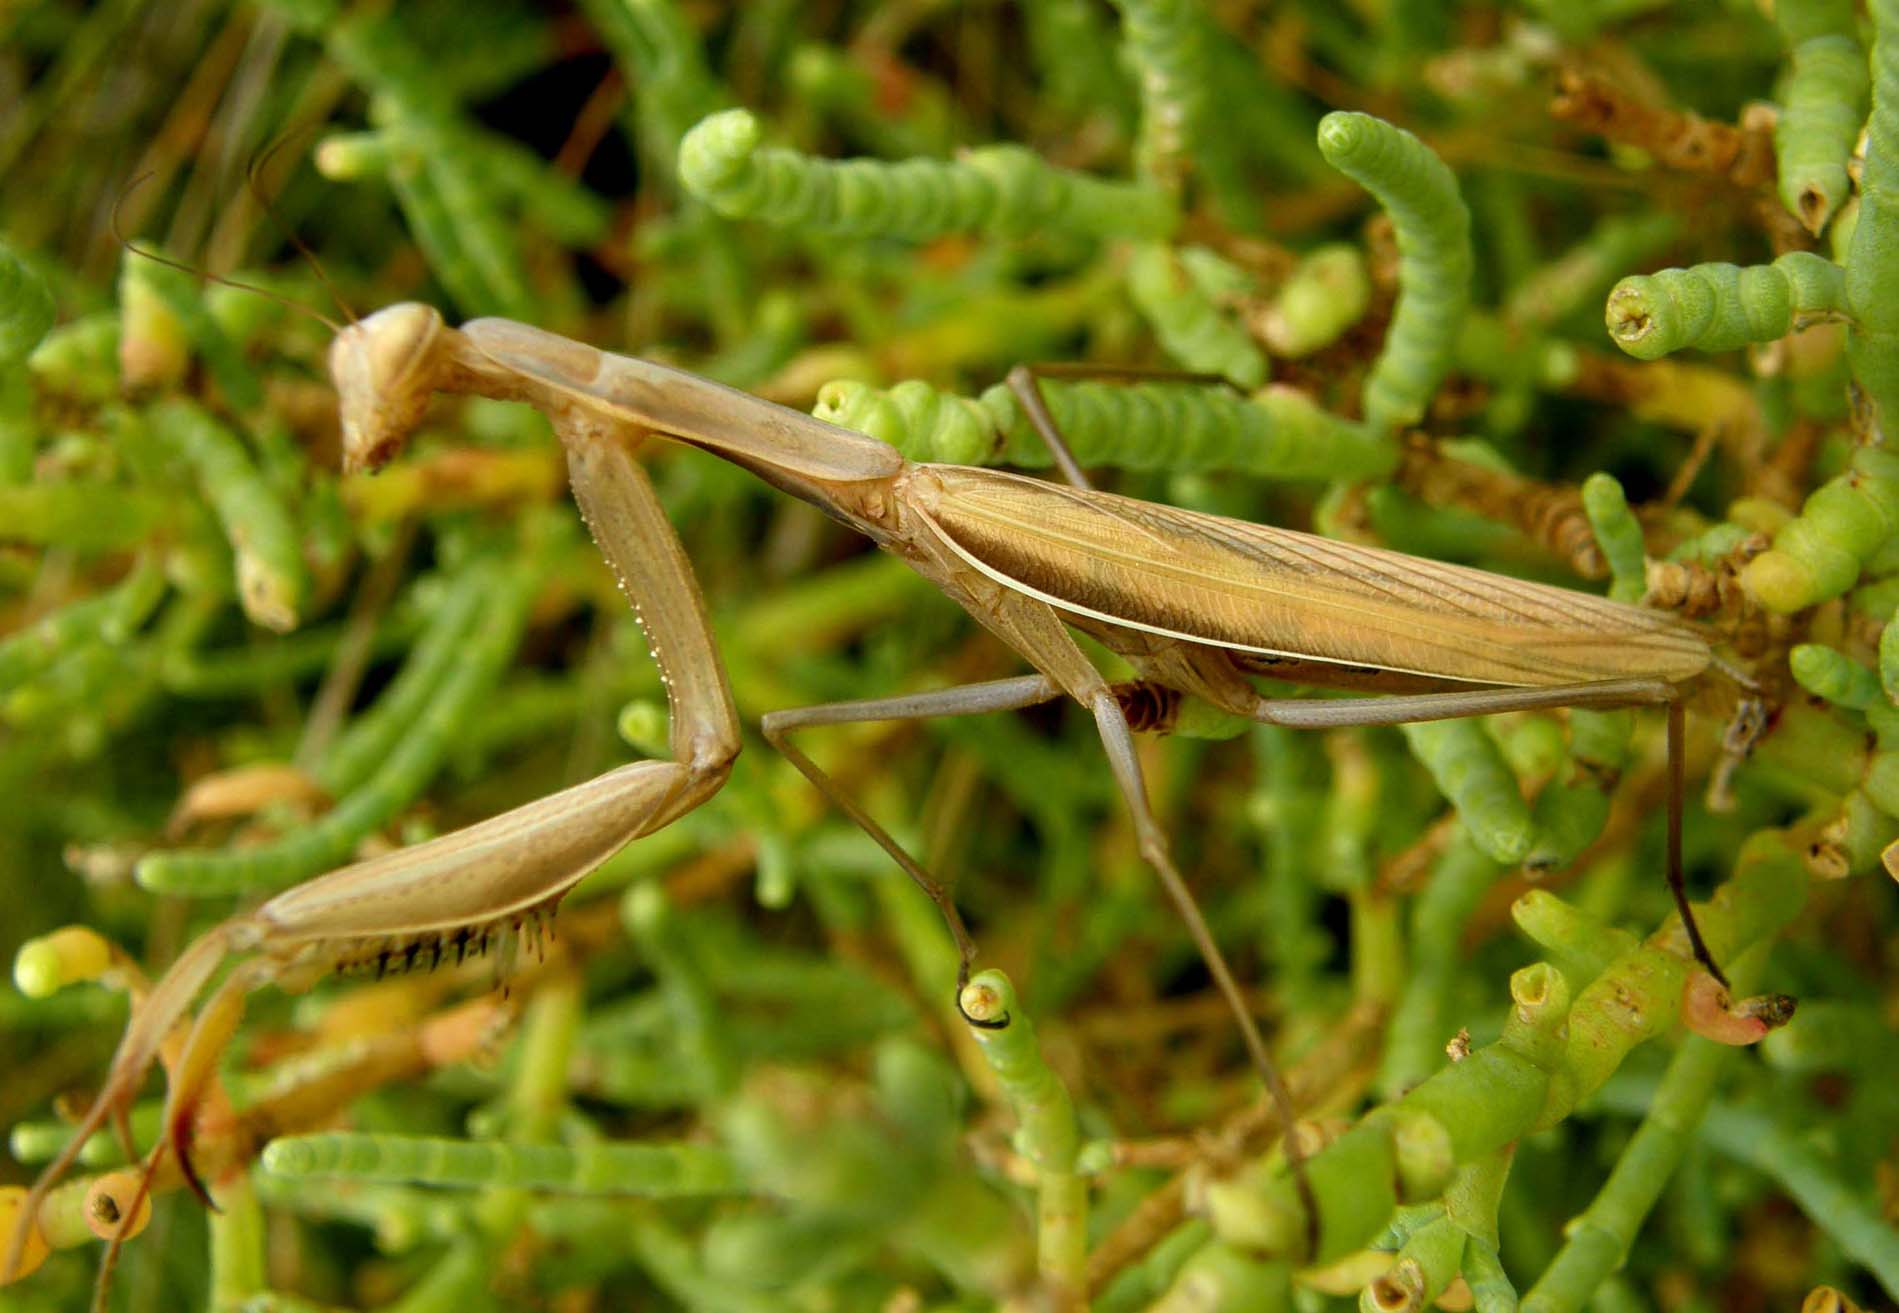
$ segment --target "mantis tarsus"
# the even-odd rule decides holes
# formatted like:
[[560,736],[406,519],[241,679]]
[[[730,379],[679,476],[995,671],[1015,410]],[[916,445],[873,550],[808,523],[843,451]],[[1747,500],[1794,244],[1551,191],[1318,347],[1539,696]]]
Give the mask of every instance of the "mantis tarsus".
[[[1247,1047],[1287,1125],[1291,1104],[1258,1030],[1149,809],[1123,698],[1086,657],[1068,630],[1081,629],[1127,660],[1146,690],[1203,699],[1231,715],[1292,727],[1366,726],[1563,706],[1667,706],[1671,797],[1669,878],[1695,957],[1719,980],[1682,893],[1679,854],[1683,688],[1715,663],[1707,642],[1678,619],[1601,598],[1441,563],[1095,492],[1047,428],[1071,487],[986,469],[909,462],[883,443],[676,369],[614,354],[516,322],[485,318],[451,329],[433,308],[404,303],[341,330],[329,358],[341,405],[346,463],[371,468],[395,456],[437,391],[525,402],[547,415],[566,450],[573,491],[593,535],[639,617],[665,681],[671,718],[671,759],[639,761],[472,827],[316,878],[223,923],[180,956],[130,1023],[101,1091],[68,1146],[36,1182],[6,1261],[12,1271],[39,1205],[92,1133],[129,1102],[163,1042],[228,952],[252,953],[200,1010],[174,1068],[157,1156],[171,1150],[194,1187],[188,1155],[196,1107],[249,991],[269,981],[383,953],[434,952],[536,918],[614,851],[706,802],[723,784],[741,744],[737,714],[688,560],[633,452],[649,433],[673,438],[726,458],[871,538],[909,563],[1035,668],[1035,674],[933,692],[777,712],[764,719],[765,736],[893,857],[941,908],[967,973],[976,950],[947,891],[787,738],[808,725],[998,712],[1069,696],[1090,710],[1140,842],[1236,1015]],[[1267,699],[1246,678],[1258,674],[1388,692],[1392,697],[1323,701]],[[1033,379],[1019,379],[1025,402],[1040,409]]]

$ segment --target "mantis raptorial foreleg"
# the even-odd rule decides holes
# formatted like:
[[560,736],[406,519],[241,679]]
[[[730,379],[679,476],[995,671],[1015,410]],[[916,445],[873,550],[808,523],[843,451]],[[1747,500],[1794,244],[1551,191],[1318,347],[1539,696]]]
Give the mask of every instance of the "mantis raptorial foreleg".
[[555,412],[556,429],[567,449],[571,484],[580,509],[644,629],[668,691],[673,756],[694,773],[695,785],[665,820],[697,806],[717,790],[740,746],[739,722],[725,671],[711,636],[702,596],[683,549],[646,477],[623,441],[574,414]]
[[[229,953],[258,953],[219,987],[186,1040],[166,1102],[165,1139],[148,1160],[148,1176],[168,1149],[202,1195],[187,1154],[199,1102],[249,991],[290,972],[355,962],[399,969],[484,947],[490,936],[538,919],[584,876],[629,842],[664,826],[718,791],[741,744],[737,717],[684,553],[626,442],[574,417],[557,414],[577,499],[641,621],[668,687],[675,759],[636,762],[462,830],[318,877],[227,921],[194,943],[155,986],[127,1029],[104,1085],[66,1147],[42,1173],[26,1200],[0,1275],[13,1273],[48,1193],[72,1165],[85,1141],[129,1102],[168,1036]],[[413,422],[421,409],[396,396],[390,428]]]

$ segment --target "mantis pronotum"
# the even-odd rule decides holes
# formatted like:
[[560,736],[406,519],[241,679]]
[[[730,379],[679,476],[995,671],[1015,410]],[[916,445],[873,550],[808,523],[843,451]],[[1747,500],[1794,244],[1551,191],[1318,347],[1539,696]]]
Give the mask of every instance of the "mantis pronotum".
[[[936,903],[958,945],[965,979],[976,949],[948,892],[788,739],[804,726],[1011,710],[1070,696],[1091,712],[1143,852],[1181,912],[1287,1125],[1291,1104],[1258,1030],[1149,809],[1123,697],[1081,652],[1069,628],[1088,633],[1134,666],[1144,707],[1200,698],[1231,715],[1295,728],[1376,725],[1562,706],[1667,706],[1671,785],[1670,878],[1695,957],[1719,979],[1682,896],[1679,865],[1682,691],[1714,664],[1707,642],[1675,618],[1594,597],[1445,564],[1094,492],[1069,457],[1069,486],[978,468],[910,462],[882,443],[678,370],[618,355],[508,320],[484,319],[451,329],[432,308],[406,303],[343,329],[330,351],[349,465],[373,467],[395,456],[437,391],[527,402],[547,415],[565,447],[573,491],[595,539],[639,616],[666,682],[671,718],[671,759],[640,761],[455,833],[327,874],[223,922],[180,956],[132,1020],[101,1090],[70,1144],[36,1183],[6,1263],[12,1270],[39,1204],[88,1136],[128,1103],[164,1041],[228,952],[255,954],[211,993],[174,1065],[157,1155],[173,1151],[187,1177],[195,1111],[248,992],[269,981],[377,953],[434,947],[536,918],[614,851],[695,809],[721,788],[740,745],[738,718],[689,562],[633,452],[649,433],[668,436],[722,456],[856,529],[910,564],[1034,667],[1037,673],[947,690],[772,713],[763,732],[823,793],[869,833]],[[1257,673],[1396,693],[1382,698],[1307,702],[1263,698],[1246,676]],[[1024,379],[1023,400],[1036,412],[1040,394]]]

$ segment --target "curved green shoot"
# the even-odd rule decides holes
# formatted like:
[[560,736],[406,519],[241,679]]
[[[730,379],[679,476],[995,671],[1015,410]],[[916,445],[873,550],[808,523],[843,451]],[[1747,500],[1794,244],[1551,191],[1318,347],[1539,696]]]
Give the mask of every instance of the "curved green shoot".
[[1388,429],[1416,423],[1450,367],[1469,298],[1474,265],[1470,237],[1470,215],[1451,170],[1411,133],[1369,115],[1342,111],[1326,115],[1318,127],[1318,144],[1327,161],[1372,193],[1392,220],[1400,253],[1399,294],[1382,351],[1363,387],[1365,417],[1375,428]]
[[924,241],[956,232],[1011,238],[1058,230],[1085,236],[1166,237],[1176,226],[1177,214],[1165,193],[1148,186],[1107,181],[1051,166],[1024,146],[1002,145],[972,149],[956,162],[915,159],[897,162],[817,159],[789,149],[763,146],[761,125],[749,111],[737,109],[715,113],[695,125],[680,144],[678,172],[687,189],[726,217],[755,220],[812,234]]
[[1838,265],[1810,252],[1784,254],[1770,265],[1742,267],[1720,262],[1622,279],[1608,297],[1604,318],[1611,337],[1622,350],[1640,359],[1651,360],[1684,348],[1719,351],[1777,339],[1819,320],[1840,316],[1845,303],[1846,272]]
[[1779,194],[1786,207],[1816,236],[1853,193],[1848,167],[1866,111],[1870,77],[1866,52],[1859,40],[1855,7],[1851,0],[1778,0],[1773,13],[1787,49],[1788,60],[1775,136]]

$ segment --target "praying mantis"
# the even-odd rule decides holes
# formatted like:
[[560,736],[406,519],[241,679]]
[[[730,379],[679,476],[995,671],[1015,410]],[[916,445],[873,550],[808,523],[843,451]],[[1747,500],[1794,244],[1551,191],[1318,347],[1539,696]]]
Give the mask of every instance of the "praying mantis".
[[[131,1020],[100,1091],[69,1144],[34,1184],[4,1264],[14,1271],[39,1206],[93,1132],[127,1106],[160,1049],[227,955],[250,954],[199,1010],[173,1066],[159,1143],[204,1197],[188,1158],[195,1114],[250,991],[350,962],[433,959],[540,918],[606,857],[707,802],[725,782],[741,744],[737,711],[689,561],[634,453],[653,434],[704,449],[811,503],[907,562],[1034,668],[1035,673],[943,690],[774,712],[763,720],[764,736],[896,861],[940,908],[967,976],[977,949],[947,890],[790,740],[811,726],[1007,711],[1068,697],[1090,712],[1146,861],[1157,873],[1236,1016],[1247,1049],[1289,1126],[1291,1101],[1235,979],[1193,899],[1148,802],[1127,707],[1159,714],[1189,696],[1243,719],[1302,728],[1380,725],[1564,706],[1665,706],[1670,760],[1669,878],[1694,957],[1721,980],[1684,899],[1679,862],[1684,691],[1719,665],[1705,639],[1680,619],[1606,599],[1390,552],[1093,491],[1049,423],[1031,375],[1017,380],[1068,479],[1066,486],[995,470],[909,461],[881,442],[668,366],[617,355],[512,320],[480,319],[455,328],[425,305],[401,303],[341,329],[330,351],[348,466],[371,469],[396,456],[436,392],[523,402],[546,414],[565,450],[574,497],[643,628],[667,689],[671,757],[638,761],[465,829],[328,873],[224,921],[181,954]],[[1256,674],[1388,693],[1388,697],[1311,701],[1265,698],[1247,678]],[[1134,667],[1136,685],[1110,685],[1069,631],[1085,632]]]

